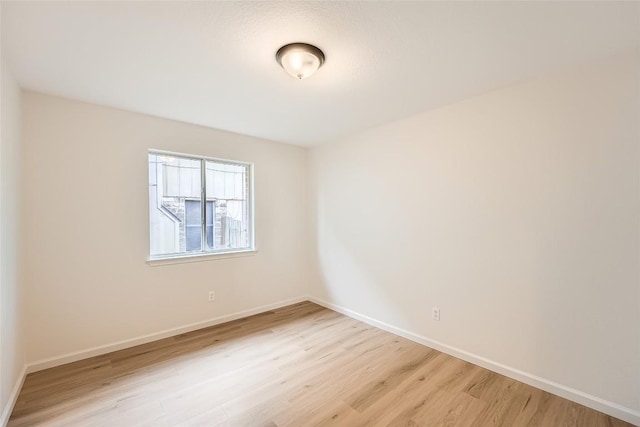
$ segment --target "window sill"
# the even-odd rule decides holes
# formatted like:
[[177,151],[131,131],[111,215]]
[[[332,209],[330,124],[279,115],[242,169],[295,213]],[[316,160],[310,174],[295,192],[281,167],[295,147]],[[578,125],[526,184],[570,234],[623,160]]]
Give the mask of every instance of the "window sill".
[[217,253],[205,253],[176,256],[157,258],[150,258],[146,261],[149,266],[154,266],[178,264],[197,262],[210,261],[229,258],[245,257],[255,255],[258,251],[255,249],[245,249],[247,250],[242,250]]

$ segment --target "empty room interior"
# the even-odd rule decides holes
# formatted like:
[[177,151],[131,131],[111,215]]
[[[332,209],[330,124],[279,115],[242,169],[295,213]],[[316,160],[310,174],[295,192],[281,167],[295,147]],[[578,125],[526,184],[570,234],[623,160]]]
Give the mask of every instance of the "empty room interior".
[[45,426],[278,426],[640,426],[640,2],[632,1],[377,1],[227,1],[0,1],[1,38],[0,191],[0,427]]

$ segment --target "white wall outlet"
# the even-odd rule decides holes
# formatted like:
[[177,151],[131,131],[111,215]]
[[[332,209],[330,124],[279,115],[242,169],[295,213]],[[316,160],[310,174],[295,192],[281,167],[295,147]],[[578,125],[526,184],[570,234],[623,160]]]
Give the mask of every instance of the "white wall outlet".
[[215,293],[214,291],[210,291],[208,295],[208,301],[215,301]]
[[440,321],[440,309],[437,307],[432,307],[432,318],[433,320]]

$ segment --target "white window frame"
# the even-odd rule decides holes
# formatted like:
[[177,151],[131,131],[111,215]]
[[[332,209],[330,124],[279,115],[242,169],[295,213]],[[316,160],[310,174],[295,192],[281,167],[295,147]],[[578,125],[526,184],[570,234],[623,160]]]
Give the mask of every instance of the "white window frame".
[[208,259],[225,258],[248,255],[257,252],[255,244],[255,210],[254,163],[219,158],[154,149],[149,149],[147,153],[147,171],[149,176],[149,154],[163,155],[201,161],[201,199],[202,248],[206,247],[206,161],[243,166],[247,167],[247,190],[249,241],[249,247],[238,249],[205,250],[164,254],[158,255],[151,255],[151,231],[149,201],[147,199],[147,214],[148,248],[149,254],[147,260],[149,264],[154,265],[201,261]]

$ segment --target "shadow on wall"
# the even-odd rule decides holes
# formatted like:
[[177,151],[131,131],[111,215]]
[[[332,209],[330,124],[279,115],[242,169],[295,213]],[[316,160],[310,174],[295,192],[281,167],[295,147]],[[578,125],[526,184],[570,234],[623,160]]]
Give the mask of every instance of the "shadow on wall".
[[[320,200],[316,200],[318,216],[316,243],[319,282],[318,297],[326,301],[384,321],[393,321],[396,326],[407,327],[411,324],[411,320],[407,314],[407,307],[403,307],[389,290],[395,288],[392,282],[397,279],[380,274],[378,266],[385,261],[371,256],[372,252],[366,254],[355,250],[351,240],[358,237],[354,233],[355,229],[347,230],[348,224],[344,221],[328,221],[326,217],[328,213]],[[383,254],[386,250],[378,251],[373,250],[373,254]],[[377,280],[382,280],[390,283],[381,283]],[[352,304],[357,300],[357,305]]]

